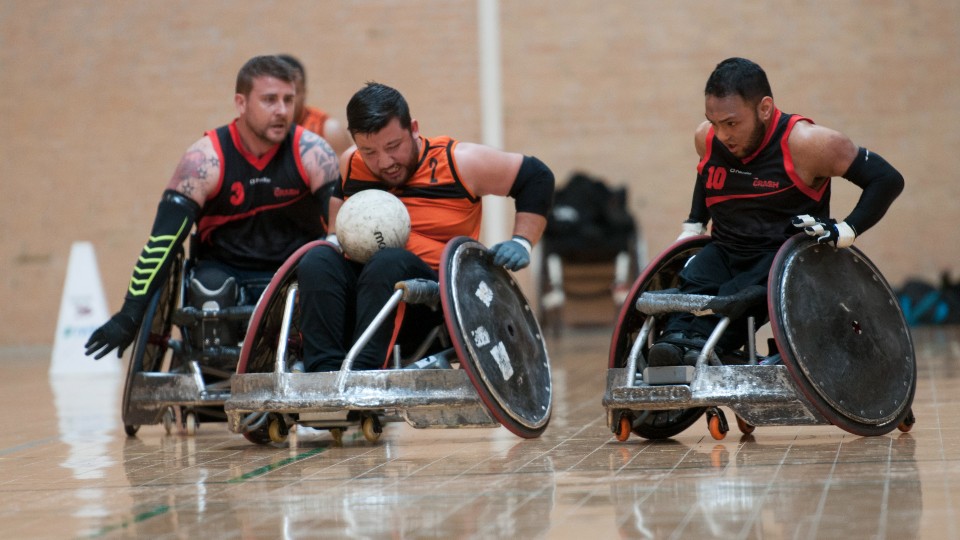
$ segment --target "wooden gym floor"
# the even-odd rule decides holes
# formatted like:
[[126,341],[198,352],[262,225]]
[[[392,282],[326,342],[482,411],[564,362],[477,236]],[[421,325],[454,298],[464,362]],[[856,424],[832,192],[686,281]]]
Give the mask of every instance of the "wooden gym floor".
[[202,424],[196,436],[167,435],[162,426],[143,426],[135,438],[124,435],[119,412],[122,376],[48,376],[48,360],[39,352],[1,352],[0,402],[6,412],[0,439],[0,534],[5,538],[423,538],[741,538],[960,539],[960,330],[953,328],[914,329],[919,379],[914,407],[917,423],[911,431],[873,438],[858,437],[831,426],[758,428],[750,437],[741,437],[735,426],[722,442],[712,439],[703,420],[670,441],[648,441],[634,437],[620,444],[607,429],[602,403],[610,330],[572,330],[549,341],[554,379],[554,408],[551,424],[540,439],[520,440],[505,429],[416,430],[404,424],[388,424],[379,442],[369,444],[356,430],[346,433],[342,446],[335,445],[329,433],[301,428],[285,445],[255,446],[218,423]]

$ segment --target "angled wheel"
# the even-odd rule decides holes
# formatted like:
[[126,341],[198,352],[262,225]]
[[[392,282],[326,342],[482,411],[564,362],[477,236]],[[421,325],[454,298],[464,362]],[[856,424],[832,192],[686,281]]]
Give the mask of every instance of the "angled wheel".
[[[315,241],[303,246],[290,256],[274,275],[258,302],[249,322],[248,329],[242,346],[236,373],[273,373],[276,360],[276,353],[280,345],[280,339],[288,293],[297,286],[297,269],[302,258],[307,252],[315,247],[325,245],[335,249],[332,245],[324,241]],[[290,357],[299,357],[301,349],[299,323],[299,303],[295,302],[285,345],[287,352],[287,361],[291,364]]]
[[[647,317],[635,308],[637,299],[645,292],[675,288],[678,284],[678,274],[688,260],[702,249],[711,239],[707,236],[697,236],[677,242],[648,264],[634,283],[621,309],[609,351],[608,368],[622,368],[626,366],[629,353]],[[684,431],[699,419],[704,412],[705,408],[692,408],[675,410],[649,410],[635,411],[636,417],[632,424],[632,433],[648,439],[660,439],[672,437]],[[642,351],[645,357],[647,352],[645,345]]]
[[855,247],[840,249],[821,245],[801,232],[787,241],[778,252],[771,268],[768,289],[771,329],[784,363],[798,389],[807,402],[833,424],[853,434],[864,436],[883,435],[903,425],[910,413],[917,382],[915,354],[911,336],[897,298],[889,285],[871,261]]
[[183,272],[183,251],[181,247],[175,254],[166,281],[150,298],[142,322],[134,340],[125,382],[122,405],[122,416],[127,434],[131,436],[135,434],[140,424],[155,424],[160,418],[131,418],[130,398],[133,382],[136,375],[142,372],[156,372],[161,370],[165,356],[169,350],[169,342],[171,335],[173,313],[181,301],[181,284]]
[[466,372],[483,403],[497,421],[517,436],[528,438],[538,437],[548,425],[552,408],[552,381],[549,361],[541,329],[530,306],[516,282],[505,269],[493,265],[487,249],[480,243],[465,236],[451,239],[445,247],[439,274],[439,283],[445,323],[461,366]]

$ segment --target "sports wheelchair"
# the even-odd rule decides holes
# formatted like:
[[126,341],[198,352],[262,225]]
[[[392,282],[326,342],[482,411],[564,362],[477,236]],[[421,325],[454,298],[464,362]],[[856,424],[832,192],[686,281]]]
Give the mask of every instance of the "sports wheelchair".
[[[416,428],[504,427],[522,438],[538,437],[548,425],[552,407],[552,387],[549,360],[538,322],[514,279],[502,268],[492,266],[486,247],[468,237],[451,239],[444,250],[438,281],[414,280],[401,282],[369,328],[364,329],[336,372],[298,373],[294,367],[302,360],[296,268],[307,250],[320,246],[334,247],[322,241],[309,244],[290,257],[268,286],[251,319],[225,409],[229,428],[256,444],[283,443],[292,427],[298,425],[329,431],[338,445],[349,427],[358,427],[368,442],[379,440],[384,423],[404,421]],[[390,369],[353,371],[354,358],[400,302],[429,305],[442,310],[444,320],[415,351],[395,351]],[[438,351],[424,358],[427,351]]]
[[239,281],[232,277],[212,286],[199,279],[194,262],[185,257],[182,247],[175,254],[166,281],[151,297],[143,320],[134,341],[123,393],[122,416],[125,432],[130,436],[134,436],[142,425],[154,425],[162,422],[168,434],[176,428],[194,436],[201,421],[223,422],[227,419],[222,407],[230,391],[230,381],[240,355],[240,346],[248,321],[254,310],[254,306],[270,278],[255,278]]
[[[648,439],[670,438],[682,432],[706,414],[710,434],[717,440],[724,438],[729,429],[721,405],[734,410],[740,432],[750,435],[760,425],[834,425],[856,435],[879,436],[894,430],[909,431],[915,421],[911,408],[916,386],[916,364],[912,339],[893,291],[873,263],[857,248],[838,249],[821,245],[803,233],[790,238],[778,251],[769,274],[768,286],[749,289],[727,297],[681,294],[677,290],[679,270],[711,240],[705,235],[676,242],[647,266],[632,287],[615,328],[609,355],[606,391],[603,400],[609,427],[619,441],[625,441],[632,433]],[[674,312],[688,312],[696,315],[717,314],[722,318],[698,355],[696,366],[647,367],[645,354],[660,334],[657,317]],[[713,350],[729,323],[757,304],[766,303],[772,334],[768,356],[757,355],[753,319],[749,319],[747,348],[732,365]]]

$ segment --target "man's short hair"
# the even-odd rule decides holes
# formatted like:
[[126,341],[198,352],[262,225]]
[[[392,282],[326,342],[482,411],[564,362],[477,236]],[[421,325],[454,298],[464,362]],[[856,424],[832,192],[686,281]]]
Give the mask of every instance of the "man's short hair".
[[402,128],[407,129],[411,128],[411,117],[408,105],[403,96],[394,88],[375,82],[368,82],[362,89],[355,93],[348,103],[346,111],[349,132],[353,135],[360,133],[364,134],[380,132],[393,118],[399,119]]
[[247,96],[252,89],[254,79],[266,76],[270,76],[285,82],[294,83],[296,78],[296,73],[291,65],[276,55],[255,56],[247,61],[238,73],[236,83],[236,93]]
[[298,76],[302,79],[305,84],[306,81],[306,75],[304,66],[302,62],[296,57],[290,54],[279,54],[277,56],[292,66],[296,72]]
[[764,70],[757,64],[744,58],[732,57],[719,63],[709,77],[705,89],[705,95],[721,98],[733,95],[738,95],[748,102],[753,103],[759,102],[763,97],[773,97],[771,88]]

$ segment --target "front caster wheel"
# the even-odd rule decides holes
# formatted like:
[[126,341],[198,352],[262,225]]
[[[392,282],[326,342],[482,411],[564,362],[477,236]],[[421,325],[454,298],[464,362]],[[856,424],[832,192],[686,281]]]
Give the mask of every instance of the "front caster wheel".
[[620,442],[625,442],[629,437],[632,430],[632,420],[628,415],[624,414],[620,419],[618,423],[618,428],[615,434],[616,440]]
[[366,440],[370,442],[376,442],[380,437],[382,433],[382,427],[378,417],[375,415],[371,415],[364,418],[361,424],[361,430]]
[[286,442],[289,432],[285,422],[280,416],[273,415],[268,423],[268,434],[269,440],[275,443],[281,443]]
[[717,408],[711,408],[707,410],[708,429],[712,437],[716,440],[720,440],[724,439],[729,429],[723,412]]

